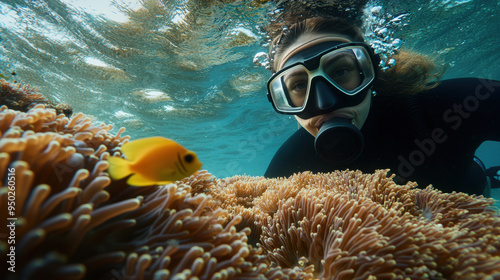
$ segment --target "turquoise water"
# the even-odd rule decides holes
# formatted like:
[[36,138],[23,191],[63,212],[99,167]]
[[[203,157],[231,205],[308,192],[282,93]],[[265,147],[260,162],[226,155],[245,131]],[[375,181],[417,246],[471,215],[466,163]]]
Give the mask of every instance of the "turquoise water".
[[[262,28],[273,5],[264,1],[191,1],[187,0],[167,1],[127,1],[119,0],[79,1],[75,0],[27,1],[0,1],[0,73],[10,81],[21,81],[37,87],[52,100],[69,104],[77,111],[94,116],[96,122],[113,123],[115,133],[122,125],[133,139],[157,135],[172,138],[197,153],[206,170],[220,178],[237,174],[262,175],[274,153],[285,139],[295,131],[297,125],[293,118],[276,114],[265,96],[265,82],[270,73],[252,62],[256,53],[267,50],[267,40]],[[500,79],[500,24],[498,0],[478,1],[464,0],[396,1],[369,2],[369,7],[382,6],[378,19],[388,19],[408,12],[407,20],[392,31],[403,41],[403,46],[434,56],[448,66],[446,77],[476,77]],[[478,152],[487,165],[499,165],[500,144],[489,143]]]

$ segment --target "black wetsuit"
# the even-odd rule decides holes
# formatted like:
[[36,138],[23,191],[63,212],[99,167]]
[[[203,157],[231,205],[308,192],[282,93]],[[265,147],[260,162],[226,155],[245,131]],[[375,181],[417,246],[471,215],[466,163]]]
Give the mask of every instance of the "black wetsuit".
[[481,143],[487,140],[500,141],[500,82],[473,78],[443,80],[437,87],[413,96],[392,96],[381,93],[373,97],[369,115],[361,131],[364,137],[365,146],[360,157],[350,164],[342,165],[333,165],[318,157],[314,149],[314,137],[302,128],[292,135],[279,149],[272,160],[265,174],[266,177],[288,176],[300,171],[326,172],[347,169],[371,172],[377,169],[389,169],[397,175],[396,182],[416,181],[422,188],[430,184],[445,192],[458,191],[474,194],[482,194],[485,183],[485,173],[473,159],[475,151]]

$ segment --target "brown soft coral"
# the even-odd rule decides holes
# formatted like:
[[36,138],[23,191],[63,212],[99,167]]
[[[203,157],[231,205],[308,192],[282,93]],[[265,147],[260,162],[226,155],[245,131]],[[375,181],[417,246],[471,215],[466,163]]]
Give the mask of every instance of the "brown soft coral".
[[55,103],[49,100],[34,87],[30,87],[29,85],[21,83],[17,84],[12,84],[3,79],[0,79],[0,104],[8,106],[10,109],[17,110],[25,112],[37,105],[42,104],[49,108],[55,109],[58,114],[63,114],[69,117],[72,113],[72,109],[69,105],[62,103]]
[[[44,105],[37,105],[26,113],[7,109],[4,105],[0,110],[0,175],[3,179],[0,191],[1,219],[16,218],[15,234],[17,277],[26,278],[52,276],[81,278],[87,271],[81,263],[75,263],[73,259],[87,233],[111,218],[140,206],[140,200],[135,198],[124,200],[111,206],[103,203],[109,199],[109,193],[103,189],[112,182],[104,172],[107,168],[106,157],[129,138],[109,133],[110,126],[91,126],[88,118],[78,115],[70,119],[62,115],[57,115],[54,109],[46,109]],[[15,198],[11,214],[5,210],[9,201]],[[1,234],[12,234],[7,232],[2,227]],[[6,261],[5,254],[1,254],[2,262]],[[8,188],[10,181],[14,188]],[[7,248],[3,240],[2,248]]]
[[[259,242],[264,254],[272,260],[272,265],[284,268],[301,268],[303,272],[313,271],[314,278],[327,279],[367,279],[371,277],[378,279],[396,279],[408,277],[412,279],[480,279],[487,276],[500,277],[500,217],[491,207],[493,200],[461,193],[443,193],[429,187],[425,189],[415,188],[416,184],[396,185],[383,169],[372,174],[364,174],[358,171],[341,171],[325,174],[300,173],[285,179],[267,179],[255,177],[236,177],[220,180],[219,185],[210,193],[226,208],[231,208],[237,214],[245,213],[249,220],[246,224],[258,225]],[[235,194],[246,193],[253,188],[252,201],[238,199]],[[261,214],[264,208],[266,215]]]

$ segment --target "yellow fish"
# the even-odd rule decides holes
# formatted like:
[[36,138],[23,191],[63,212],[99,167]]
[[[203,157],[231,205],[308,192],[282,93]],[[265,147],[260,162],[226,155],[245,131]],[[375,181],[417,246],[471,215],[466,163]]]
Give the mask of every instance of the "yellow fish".
[[109,157],[108,160],[109,165],[108,172],[111,178],[115,180],[121,179],[132,174],[127,183],[134,186],[144,186],[165,184],[182,179],[191,175],[201,168],[202,164],[198,159],[195,153],[186,149],[175,141],[162,137],[150,137],[129,142],[123,145],[122,152],[127,159],[119,157]]

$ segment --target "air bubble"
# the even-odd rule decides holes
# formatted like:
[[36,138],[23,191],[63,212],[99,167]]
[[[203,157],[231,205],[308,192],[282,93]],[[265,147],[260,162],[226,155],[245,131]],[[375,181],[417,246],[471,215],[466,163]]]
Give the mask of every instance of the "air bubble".
[[269,64],[268,56],[267,53],[263,52],[258,52],[254,57],[252,62],[258,66],[262,66],[267,68]]
[[370,13],[373,15],[377,15],[381,12],[382,8],[381,6],[374,6],[376,7],[372,7],[370,10]]
[[393,40],[391,44],[396,48],[399,49],[402,45],[402,40],[398,38],[397,38]]
[[389,68],[394,67],[396,64],[396,60],[392,58],[388,60],[387,65]]
[[375,29],[375,34],[381,36],[385,37],[387,36],[389,32],[387,28],[379,28]]

